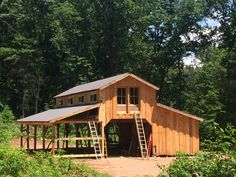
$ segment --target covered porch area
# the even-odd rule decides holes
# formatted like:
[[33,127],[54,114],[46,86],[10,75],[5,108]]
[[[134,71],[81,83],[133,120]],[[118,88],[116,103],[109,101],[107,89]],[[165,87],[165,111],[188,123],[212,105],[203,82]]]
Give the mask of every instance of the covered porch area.
[[20,147],[25,148],[30,152],[40,150],[47,151],[51,152],[54,156],[60,155],[63,157],[95,157],[97,158],[105,156],[104,153],[104,127],[103,123],[98,120],[99,104],[91,105],[69,107],[53,109],[43,112],[18,120],[20,124],[21,135],[20,140]]

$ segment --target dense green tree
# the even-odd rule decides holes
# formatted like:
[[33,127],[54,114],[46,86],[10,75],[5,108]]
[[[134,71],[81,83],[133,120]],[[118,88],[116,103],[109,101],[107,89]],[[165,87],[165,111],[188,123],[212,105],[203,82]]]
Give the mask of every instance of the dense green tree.
[[[235,90],[236,86],[235,77],[235,2],[226,0],[221,1],[189,0],[156,1],[152,0],[143,1],[131,0],[122,1],[118,0],[92,0],[64,0],[56,1],[40,0],[36,1],[28,0],[5,0],[0,2],[0,101],[10,106],[17,117],[24,116],[41,111],[46,107],[53,107],[52,97],[62,91],[75,85],[124,72],[131,71],[160,87],[158,98],[160,102],[176,107],[209,119],[235,122]],[[202,62],[203,66],[195,68],[185,66],[182,59],[192,50]],[[214,19],[221,23],[219,27],[209,29],[206,25],[202,25],[202,20]],[[196,35],[197,39],[192,40],[191,35]],[[217,39],[211,35],[218,35]],[[207,48],[208,44],[212,48]]]

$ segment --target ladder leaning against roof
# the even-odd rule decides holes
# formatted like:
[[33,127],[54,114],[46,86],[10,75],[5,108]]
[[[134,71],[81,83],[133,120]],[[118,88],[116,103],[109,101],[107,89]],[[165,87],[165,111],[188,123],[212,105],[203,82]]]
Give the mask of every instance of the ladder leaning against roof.
[[88,122],[89,127],[93,143],[95,155],[96,157],[96,159],[102,158],[102,154],[101,149],[100,140],[98,136],[96,125],[94,121],[90,122]]
[[140,118],[140,115],[134,114],[135,121],[136,125],[137,132],[139,143],[141,154],[142,158],[148,158],[148,151],[146,139],[145,134],[142,118]]

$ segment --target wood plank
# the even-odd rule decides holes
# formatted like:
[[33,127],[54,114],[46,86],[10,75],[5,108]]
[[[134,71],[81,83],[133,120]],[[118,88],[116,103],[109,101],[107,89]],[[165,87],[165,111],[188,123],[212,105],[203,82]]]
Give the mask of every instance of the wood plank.
[[84,124],[89,122],[90,121],[96,121],[94,122],[98,123],[102,122],[94,119],[88,119],[86,120],[62,120],[55,123],[56,124],[76,124],[74,123],[79,124]]
[[52,142],[51,140],[52,144],[52,148],[51,151],[52,155],[55,155],[55,125],[52,125]]
[[[69,130],[69,124],[64,124],[65,130],[65,137],[68,138]],[[64,141],[67,143],[65,143],[66,145],[66,149],[68,149],[68,140]]]
[[42,145],[43,151],[45,148],[45,140],[46,128],[44,124],[42,127]]
[[37,148],[37,125],[34,125],[34,150],[38,149]]
[[29,140],[29,136],[30,132],[29,129],[29,125],[27,125],[27,131],[26,129],[27,133],[26,141],[27,143],[27,149],[29,150],[30,145],[29,142],[30,144]]
[[193,131],[192,124],[194,123],[191,123],[195,120],[190,119],[189,129],[190,135],[189,133],[190,139],[190,154],[194,154],[193,151]]
[[185,136],[185,121],[183,116],[182,115],[178,115],[178,116],[180,120],[179,121],[180,135],[179,134],[180,138],[180,150],[181,152],[185,152],[186,141]]
[[[56,125],[57,129],[57,139],[61,138],[60,137],[60,124],[58,124]],[[61,142],[57,141],[57,149],[61,148],[60,147],[60,143]]]
[[174,116],[174,122],[175,126],[174,124],[175,129],[174,134],[175,148],[175,153],[179,151],[180,151],[180,130],[179,121],[180,121],[177,114],[172,115]]
[[[79,130],[79,125],[77,124],[75,124],[76,134],[76,138],[80,137],[79,136],[79,131],[78,128]],[[76,148],[80,147],[79,146],[79,142],[80,141],[76,140]],[[59,142],[59,141],[58,140],[58,142]]]
[[23,124],[21,124],[20,127],[21,136],[20,137],[20,147],[23,148],[23,137],[24,139],[23,131],[24,127],[23,129]]
[[60,155],[56,155],[53,157],[66,158],[79,158],[92,157],[96,157],[96,154],[69,154],[67,155],[62,155],[58,156]]
[[126,114],[129,114],[130,112],[130,87],[126,87],[126,96],[127,100],[126,109]]
[[[55,141],[69,141],[82,140],[92,140],[92,137],[65,137],[67,138],[63,137],[65,138],[56,138]],[[102,140],[102,137],[97,138],[100,140]]]

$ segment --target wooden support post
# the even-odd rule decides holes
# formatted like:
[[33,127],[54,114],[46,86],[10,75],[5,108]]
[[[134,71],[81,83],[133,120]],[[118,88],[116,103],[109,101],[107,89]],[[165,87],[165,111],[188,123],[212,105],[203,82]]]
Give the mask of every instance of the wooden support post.
[[[76,134],[76,138],[79,137],[79,133],[78,128],[79,128],[77,123],[76,125],[75,123]],[[76,140],[76,148],[80,147],[79,146],[79,142],[80,141]]]
[[29,136],[30,132],[29,129],[29,125],[27,125],[27,130],[26,128],[27,134],[26,140],[27,144],[27,149],[28,151],[30,146],[29,143]]
[[[65,134],[66,138],[68,138],[68,134],[69,134],[68,130],[69,128],[69,124],[65,124]],[[68,140],[66,140],[66,149],[68,149]]]
[[51,151],[52,155],[55,155],[55,126],[53,123],[52,128],[52,138],[51,136],[52,147]]
[[126,89],[127,93],[126,97],[127,99],[126,110],[128,115],[130,112],[130,88],[128,87]]
[[23,124],[21,124],[20,127],[21,136],[20,137],[20,147],[23,148]]
[[102,147],[101,145],[102,151],[102,155],[104,158],[105,154],[104,156],[104,151],[105,147],[104,149],[105,140],[105,136],[104,127],[104,123],[102,122],[103,123],[99,124],[101,129],[102,143]]
[[42,127],[42,149],[45,150],[45,140],[46,128],[44,124]]
[[[88,137],[91,137],[92,136],[89,128],[89,125],[87,125],[88,135]],[[88,140],[87,148],[88,146],[90,149],[91,145],[91,142],[92,141]]]
[[[61,138],[60,137],[60,124],[57,124],[57,139]],[[58,139],[57,141],[57,149],[61,148],[60,147],[60,143]]]
[[38,149],[37,148],[37,125],[34,125],[34,150]]

